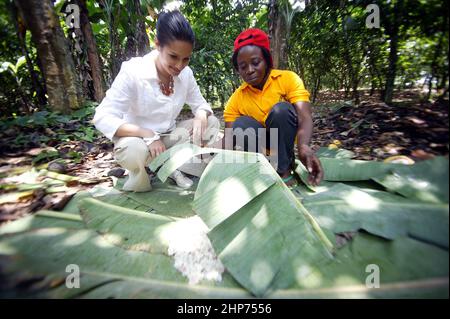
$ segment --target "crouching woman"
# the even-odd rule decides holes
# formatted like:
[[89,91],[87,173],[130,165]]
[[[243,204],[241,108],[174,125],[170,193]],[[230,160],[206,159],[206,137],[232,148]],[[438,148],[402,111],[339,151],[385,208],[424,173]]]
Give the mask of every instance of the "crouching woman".
[[[290,71],[273,69],[273,65],[268,36],[260,29],[248,29],[241,33],[234,42],[234,52],[232,58],[233,65],[244,82],[231,96],[225,107],[224,116],[226,130],[225,139],[225,147],[230,148],[230,141],[234,136],[233,146],[244,151],[254,151],[275,153],[278,160],[275,166],[282,179],[289,184],[293,176],[291,171],[294,160],[294,145],[296,138],[298,145],[298,157],[307,168],[309,172],[309,182],[314,185],[318,185],[323,177],[323,170],[319,160],[309,146],[313,128],[309,99],[309,94],[298,75]],[[244,135],[243,139],[238,135]],[[255,146],[252,150],[250,146]]]
[[[209,145],[216,139],[220,126],[218,119],[214,117],[211,108],[202,95],[191,70],[188,66],[194,47],[194,33],[184,16],[179,11],[163,12],[158,19],[156,29],[156,49],[145,56],[133,58],[122,64],[121,69],[100,105],[97,108],[93,121],[96,128],[114,142],[114,156],[118,163],[129,172],[129,177],[123,189],[128,191],[145,192],[151,189],[150,179],[145,167],[157,156],[174,145],[192,141],[200,145]],[[170,177],[179,186],[185,188],[192,186],[192,181],[177,169]],[[177,117],[185,104],[189,105],[194,115],[194,119],[176,122]]]

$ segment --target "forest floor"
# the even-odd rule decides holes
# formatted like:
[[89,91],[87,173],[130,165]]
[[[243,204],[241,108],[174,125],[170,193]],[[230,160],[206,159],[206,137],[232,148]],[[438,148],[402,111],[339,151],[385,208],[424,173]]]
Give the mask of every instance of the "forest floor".
[[[356,155],[355,159],[370,160],[382,160],[390,156],[405,155],[416,161],[427,159],[439,155],[449,155],[449,136],[448,99],[431,102],[420,102],[420,91],[408,90],[395,93],[392,105],[387,105],[380,100],[378,95],[371,96],[365,91],[361,91],[361,103],[356,106],[346,100],[343,92],[321,92],[313,108],[314,114],[314,134],[311,142],[314,149],[336,143],[342,148],[353,151]],[[20,218],[41,209],[61,210],[75,193],[97,186],[112,186],[112,180],[108,175],[117,175],[119,170],[113,170],[118,167],[112,155],[112,143],[104,137],[95,138],[92,142],[73,140],[64,142],[51,140],[47,143],[18,148],[11,144],[19,132],[12,129],[7,132],[1,132],[0,175],[0,224]],[[64,164],[37,165],[36,158],[43,154],[56,154],[65,160]],[[32,138],[37,135],[44,134],[52,135],[55,131],[50,127],[41,132],[26,132]],[[215,109],[215,116],[223,120],[223,110]],[[191,116],[190,112],[184,111],[180,115],[180,119],[185,119]],[[53,177],[52,184],[44,184],[48,176]],[[47,171],[56,171],[65,175],[53,175]],[[78,154],[74,160],[72,154]]]

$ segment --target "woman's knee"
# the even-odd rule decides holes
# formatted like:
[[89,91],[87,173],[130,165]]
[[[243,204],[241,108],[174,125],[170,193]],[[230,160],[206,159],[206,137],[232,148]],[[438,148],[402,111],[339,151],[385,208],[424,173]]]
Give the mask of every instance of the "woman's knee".
[[255,119],[249,116],[239,116],[233,123],[233,124],[232,128],[235,129],[239,128],[244,130],[248,128],[256,128],[261,126],[262,127]]
[[219,130],[220,128],[220,122],[218,118],[213,115],[209,115],[207,119],[208,119],[208,128],[215,129]]
[[266,126],[271,127],[275,126],[278,127],[283,127],[289,125],[297,126],[298,121],[297,117],[297,113],[294,106],[287,102],[280,102],[275,104],[272,109],[266,121]]
[[276,104],[275,104],[272,109],[271,112],[275,117],[288,117],[294,115],[296,115],[296,111],[294,107],[291,103],[285,102],[280,102]]
[[116,144],[114,148],[114,156],[117,162],[123,167],[129,170],[139,169],[144,166],[147,162],[149,158],[149,153],[148,148],[144,141],[140,138],[136,137],[124,137],[119,140]]

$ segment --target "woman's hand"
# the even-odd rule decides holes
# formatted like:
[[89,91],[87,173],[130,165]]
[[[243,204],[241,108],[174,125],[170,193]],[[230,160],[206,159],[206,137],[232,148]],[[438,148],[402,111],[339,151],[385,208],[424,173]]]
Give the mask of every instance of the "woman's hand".
[[166,150],[164,143],[160,140],[155,140],[157,141],[153,141],[148,147],[151,157],[154,158],[161,154],[162,153]]
[[204,146],[204,139],[203,141],[204,134],[207,128],[208,123],[207,116],[207,112],[203,110],[198,110],[200,111],[197,111],[196,115],[193,121],[193,130],[192,134],[193,138],[193,143],[202,147]]
[[315,154],[308,145],[304,144],[300,144],[298,150],[298,156],[300,160],[307,169],[309,173],[308,181],[311,185],[316,186],[320,183],[323,178],[324,174],[322,166],[319,160]]

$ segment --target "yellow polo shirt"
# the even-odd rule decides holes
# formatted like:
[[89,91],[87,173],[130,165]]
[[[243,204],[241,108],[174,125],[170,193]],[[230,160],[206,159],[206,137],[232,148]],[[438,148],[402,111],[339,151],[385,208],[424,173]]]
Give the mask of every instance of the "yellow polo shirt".
[[300,101],[309,102],[309,93],[305,88],[303,82],[297,74],[291,71],[273,69],[270,74],[262,90],[259,90],[244,82],[233,94],[228,101],[225,107],[224,114],[224,118],[225,122],[234,122],[238,117],[246,115],[252,117],[265,126],[265,122],[273,106],[279,102],[286,101],[292,104]]

